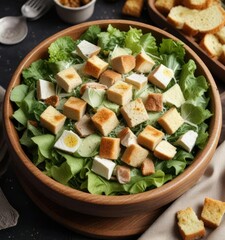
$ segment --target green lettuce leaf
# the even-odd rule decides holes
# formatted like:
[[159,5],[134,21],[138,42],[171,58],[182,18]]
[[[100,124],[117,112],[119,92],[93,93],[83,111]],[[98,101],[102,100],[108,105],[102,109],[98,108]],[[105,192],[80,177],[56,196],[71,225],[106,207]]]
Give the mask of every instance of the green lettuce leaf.
[[24,99],[28,92],[28,86],[24,84],[19,84],[21,85],[16,86],[12,91],[10,95],[10,101],[15,102],[19,108],[23,99]]
[[177,152],[177,153],[173,159],[171,160],[166,161],[162,161],[160,160],[156,161],[155,168],[156,170],[160,170],[164,172],[166,174],[172,174],[173,176],[174,177],[178,175],[184,171],[186,167],[194,158],[194,157],[192,154],[180,149]]
[[142,48],[146,52],[154,55],[158,55],[158,48],[157,46],[155,37],[151,35],[153,34],[150,33],[149,33],[142,35],[140,38],[140,44]]
[[51,159],[52,157],[51,153],[52,151],[53,146],[55,141],[55,136],[50,134],[43,134],[45,135],[41,135],[33,137],[31,139],[38,147],[38,149],[43,157],[47,159]]
[[94,26],[90,26],[86,32],[81,35],[80,40],[85,40],[94,44],[97,44],[98,38],[98,34],[100,34],[101,30],[101,28],[97,25],[92,25]]
[[142,47],[140,43],[141,36],[143,35],[142,30],[140,29],[130,27],[130,29],[127,33],[125,39],[125,46],[126,48],[130,48],[131,49],[133,53],[137,53],[141,52]]
[[196,145],[201,149],[203,149],[206,143],[209,136],[209,133],[207,132],[208,128],[208,125],[207,124],[203,122],[203,124],[202,122],[199,126],[198,124],[198,136],[196,141]]
[[46,60],[44,60],[40,59],[32,63],[29,68],[24,69],[22,72],[23,79],[23,83],[27,85],[30,89],[34,89],[36,85],[36,81],[39,79],[43,79],[48,80],[50,79],[51,72],[49,68]]
[[176,57],[178,61],[182,63],[184,61],[185,51],[184,47],[182,42],[175,41],[171,39],[162,39],[162,41],[159,48],[159,53],[162,55],[167,54],[165,55],[169,55],[174,54]]
[[191,103],[187,102],[181,106],[181,115],[186,121],[191,122],[198,125],[199,124],[200,124],[213,115],[211,113],[208,109],[204,109],[200,106],[196,106]]
[[[193,99],[194,101],[198,101],[198,99],[196,98],[203,96],[203,95],[208,89],[208,85],[206,80],[204,76],[199,76],[196,78],[194,74],[197,67],[194,61],[191,59],[184,66],[183,64],[182,70],[180,76],[179,84],[181,88],[184,95],[185,99],[190,100],[188,99]],[[208,100],[206,99],[204,100],[208,102]],[[201,103],[203,100],[204,99],[201,99]]]
[[70,37],[69,36],[66,36],[59,38],[50,45],[48,49],[49,55],[49,62],[69,61],[73,61],[73,57],[74,58],[71,53],[75,50],[75,44],[74,40]]
[[109,24],[106,32],[102,32],[98,34],[98,44],[101,48],[102,50],[111,51],[115,48],[116,44],[117,45],[121,47],[123,47],[124,46],[125,32],[118,30],[120,29],[115,28],[111,25]]
[[63,184],[65,184],[67,185],[69,180],[75,175],[79,172],[80,172],[83,167],[85,162],[84,159],[80,158],[77,158],[68,154],[60,152],[59,154],[63,156],[63,159],[64,157],[66,161],[62,163],[59,167],[57,166],[52,166],[51,170],[51,176],[56,180]]

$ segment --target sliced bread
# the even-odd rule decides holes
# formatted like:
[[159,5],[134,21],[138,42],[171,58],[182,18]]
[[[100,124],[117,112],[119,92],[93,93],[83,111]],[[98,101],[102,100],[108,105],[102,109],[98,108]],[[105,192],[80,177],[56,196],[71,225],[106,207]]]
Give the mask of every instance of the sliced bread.
[[192,9],[196,9],[201,10],[207,8],[212,4],[213,0],[183,0],[183,5],[188,8]]
[[186,208],[188,209],[181,210],[177,212],[178,225],[179,229],[181,235],[184,240],[192,240],[200,238],[204,236],[205,234],[205,229],[203,221],[198,219],[198,218],[194,211],[191,207]]
[[213,34],[209,34],[211,33],[207,34],[202,38],[202,39],[199,44],[200,47],[211,57],[219,58],[222,52],[222,45],[219,41],[217,37]]
[[186,20],[190,15],[194,14],[197,10],[193,10],[188,8],[181,5],[180,5],[173,7],[169,13],[167,17],[167,21],[178,29],[182,29]]
[[224,44],[225,44],[225,26],[217,32],[215,34],[218,38],[221,43]]
[[206,226],[213,228],[215,228],[219,226],[221,222],[223,216],[225,212],[225,202],[224,202],[210,198],[205,198],[205,199],[202,212],[201,214],[201,218]]
[[183,27],[183,31],[188,35],[194,36],[198,34],[199,33],[203,34],[210,33],[214,33],[218,31],[224,26],[225,22],[225,13],[223,9],[220,5],[216,4],[214,4],[209,7],[203,10],[196,12],[191,13],[188,17],[185,17],[185,21]]

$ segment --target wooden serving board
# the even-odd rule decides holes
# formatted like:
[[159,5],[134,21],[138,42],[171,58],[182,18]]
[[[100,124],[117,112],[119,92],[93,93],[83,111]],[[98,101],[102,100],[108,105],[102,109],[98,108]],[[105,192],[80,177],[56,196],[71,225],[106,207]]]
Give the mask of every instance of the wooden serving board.
[[220,62],[215,58],[212,58],[208,56],[195,40],[194,38],[186,35],[181,31],[177,29],[169,23],[168,22],[165,16],[156,9],[155,4],[155,0],[148,0],[148,3],[147,1],[149,15],[152,20],[155,24],[157,26],[167,30],[169,32],[180,39],[194,50],[204,62],[209,69],[213,74],[215,76],[221,81],[225,82],[225,77],[224,79],[225,73],[225,65]]
[[21,177],[23,175],[17,175],[20,182],[26,192],[33,202],[46,214],[54,220],[59,223],[63,225],[69,229],[81,234],[95,238],[100,239],[125,239],[132,238],[137,239],[138,236],[148,229],[157,217],[164,211],[166,207],[157,210],[153,212],[146,212],[146,214],[137,215],[117,218],[118,217],[99,217],[88,215],[83,214],[69,210],[58,205],[46,198],[38,192],[38,190],[31,187],[27,181]]

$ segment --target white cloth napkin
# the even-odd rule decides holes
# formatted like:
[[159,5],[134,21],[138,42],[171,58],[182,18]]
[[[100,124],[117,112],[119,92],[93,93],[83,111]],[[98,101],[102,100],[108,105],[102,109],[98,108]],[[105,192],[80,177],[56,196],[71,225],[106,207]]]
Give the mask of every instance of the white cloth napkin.
[[[17,211],[12,207],[6,198],[0,187],[0,230],[15,226],[17,224],[19,215]],[[1,172],[5,172],[3,171],[1,171],[4,166],[1,165],[1,160],[5,159],[4,158],[4,155],[3,157],[6,147],[4,146],[6,146],[3,139],[2,125],[1,123],[2,119],[1,118],[2,104],[5,92],[5,89],[0,86],[0,150],[1,154],[0,165],[0,178],[1,176]]]
[[[213,198],[221,201],[225,201],[225,140],[217,149],[213,157],[213,158],[204,174],[196,184],[190,190],[185,193],[179,198],[172,203],[168,208],[149,228],[145,233],[140,236],[139,240],[171,240],[182,239],[178,231],[176,216],[177,211],[191,207],[193,208],[199,218],[201,212],[205,197]],[[214,230],[206,228],[207,232],[204,239],[211,240],[225,240],[225,215],[222,220],[221,224],[218,228]]]

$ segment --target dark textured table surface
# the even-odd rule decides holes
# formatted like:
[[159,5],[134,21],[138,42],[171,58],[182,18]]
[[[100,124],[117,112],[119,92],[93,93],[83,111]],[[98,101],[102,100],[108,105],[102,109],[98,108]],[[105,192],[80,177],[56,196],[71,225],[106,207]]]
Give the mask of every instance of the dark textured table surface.
[[[37,208],[28,197],[21,187],[16,178],[13,170],[10,167],[4,176],[0,178],[0,186],[11,204],[20,214],[19,220],[17,226],[4,230],[0,230],[0,239],[3,240],[9,239],[22,240],[34,240],[38,239],[43,240],[68,240],[66,239],[86,240],[91,239],[90,237],[82,236],[67,229],[52,220]],[[40,19],[32,22],[28,22],[28,36],[19,44],[8,46],[0,44],[0,84],[6,88],[11,78],[13,73],[22,59],[38,44],[43,40],[57,32],[71,26],[61,21],[57,15],[54,6],[49,12]],[[151,24],[151,20],[148,15],[147,8],[145,7],[140,18],[139,19],[126,16],[123,16],[121,12],[125,0],[118,0],[112,1],[108,0],[97,0],[94,15],[88,20],[107,19],[113,18],[122,19],[126,19],[144,22]],[[0,18],[6,16],[16,16],[20,15],[20,8],[25,1],[23,0],[0,0]],[[224,86],[218,83],[219,88],[224,92]]]

